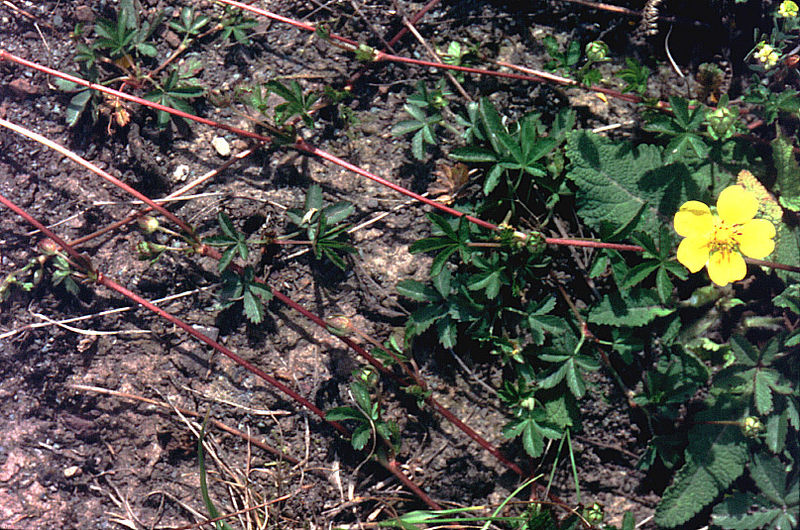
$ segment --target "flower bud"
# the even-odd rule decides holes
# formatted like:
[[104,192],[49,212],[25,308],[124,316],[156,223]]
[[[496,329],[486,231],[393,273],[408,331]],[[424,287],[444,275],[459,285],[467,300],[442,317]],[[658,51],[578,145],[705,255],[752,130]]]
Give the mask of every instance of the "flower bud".
[[716,138],[729,138],[732,134],[732,127],[736,121],[736,115],[727,107],[719,107],[708,114],[707,118],[709,130],[709,133]]
[[39,242],[39,250],[46,255],[50,256],[56,254],[59,249],[58,245],[53,240],[49,238],[45,238]]
[[159,221],[155,218],[151,216],[144,216],[138,219],[138,223],[139,227],[147,234],[151,234],[158,230],[159,226]]
[[597,62],[602,61],[606,59],[609,51],[609,46],[602,41],[593,41],[586,44],[585,51],[587,59],[592,62]]
[[583,515],[587,522],[593,526],[602,523],[604,516],[604,510],[602,505],[596,502],[591,505],[591,506],[584,508]]
[[745,436],[750,438],[754,438],[758,436],[765,429],[764,425],[759,418],[753,416],[749,416],[744,419],[742,426],[743,431]]

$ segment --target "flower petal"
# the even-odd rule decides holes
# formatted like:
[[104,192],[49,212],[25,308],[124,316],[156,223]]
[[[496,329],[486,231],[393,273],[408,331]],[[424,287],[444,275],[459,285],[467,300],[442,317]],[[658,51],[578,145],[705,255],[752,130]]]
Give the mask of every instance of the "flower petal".
[[677,257],[678,261],[693,273],[697,272],[705,266],[709,258],[708,239],[703,237],[694,238],[690,237],[681,241],[677,251]]
[[773,239],[776,234],[775,226],[769,220],[763,219],[754,219],[737,228],[737,234],[735,238],[739,245],[740,252],[749,257],[757,259],[761,259],[769,255],[775,249],[775,243]]
[[710,279],[716,284],[720,286],[724,286],[732,282],[742,280],[746,274],[746,265],[742,256],[737,252],[731,252],[722,250],[711,254],[707,266]]
[[674,217],[674,227],[677,233],[684,237],[693,237],[704,236],[712,229],[713,223],[713,217],[708,206],[700,201],[689,201],[684,203]]
[[742,224],[754,218],[758,210],[759,204],[757,198],[743,187],[738,185],[728,187],[720,193],[717,202],[717,211],[721,219],[726,223],[730,225]]

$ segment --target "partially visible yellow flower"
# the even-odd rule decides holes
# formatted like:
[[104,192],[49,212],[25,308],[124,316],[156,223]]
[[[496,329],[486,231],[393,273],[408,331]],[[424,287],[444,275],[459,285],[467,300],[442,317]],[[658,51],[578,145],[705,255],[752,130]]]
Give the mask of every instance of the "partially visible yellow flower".
[[781,4],[778,11],[778,16],[784,18],[793,18],[797,16],[799,11],[798,6],[794,1],[790,0],[784,0]]
[[717,285],[724,286],[732,282],[742,280],[746,274],[746,266],[743,256],[759,259],[766,257],[774,250],[775,226],[767,219],[754,219],[759,207],[758,201],[754,195],[741,186],[734,185],[728,187],[720,193],[717,202],[717,215],[712,214],[708,205],[698,201],[689,201],[683,204],[674,217],[674,228],[679,235],[684,237],[678,248],[677,255],[678,261],[694,273],[706,266],[711,280]]
[[757,44],[754,58],[763,64],[766,69],[770,69],[776,65],[780,58],[780,53],[764,41],[762,41]]

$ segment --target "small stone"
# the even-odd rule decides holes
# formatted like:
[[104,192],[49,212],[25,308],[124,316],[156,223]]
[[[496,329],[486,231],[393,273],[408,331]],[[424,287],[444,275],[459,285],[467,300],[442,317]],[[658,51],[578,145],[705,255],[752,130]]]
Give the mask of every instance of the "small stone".
[[174,32],[168,29],[164,34],[164,39],[166,40],[167,44],[171,46],[172,48],[176,48],[180,45],[182,41],[180,37]]
[[90,6],[86,5],[80,5],[75,8],[74,14],[74,18],[81,22],[91,22],[96,18]]
[[218,154],[222,157],[226,157],[230,155],[231,149],[229,143],[222,137],[215,137],[212,141],[212,145]]
[[175,169],[172,174],[173,179],[181,182],[185,181],[190,171],[190,167],[185,164],[179,164]]
[[69,466],[63,470],[63,473],[66,478],[70,478],[74,476],[79,475],[82,471],[80,467],[76,466]]
[[27,80],[23,78],[17,78],[10,82],[8,86],[12,93],[13,94],[18,97],[25,97],[34,95],[38,94],[39,90],[37,86],[33,85]]

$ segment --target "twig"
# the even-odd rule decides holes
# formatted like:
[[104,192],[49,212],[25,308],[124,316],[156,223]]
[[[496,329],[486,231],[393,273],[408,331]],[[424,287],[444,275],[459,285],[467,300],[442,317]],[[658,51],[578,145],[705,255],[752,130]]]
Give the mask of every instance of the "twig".
[[[436,52],[430,47],[426,41],[411,23],[410,21],[403,17],[402,22],[422,45],[435,62],[440,64],[444,64],[443,62]],[[445,74],[448,79],[456,88],[465,100],[471,102],[473,100],[460,83],[453,75],[450,71],[446,71]]]
[[[67,387],[77,390],[87,392],[91,392],[149,404],[165,410],[170,410],[174,409],[187,416],[191,416],[197,418],[204,418],[201,413],[156,400],[133,394],[90,385],[74,384],[68,384]],[[209,417],[209,421],[219,429],[234,435],[278,457],[294,464],[300,462],[293,457],[273,447],[266,443],[220,421]]]

